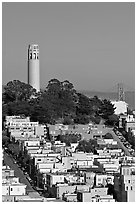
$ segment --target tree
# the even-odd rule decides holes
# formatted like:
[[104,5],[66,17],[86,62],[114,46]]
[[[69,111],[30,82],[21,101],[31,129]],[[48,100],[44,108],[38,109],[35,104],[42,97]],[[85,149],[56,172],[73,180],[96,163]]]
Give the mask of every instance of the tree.
[[[111,125],[116,124],[117,117],[114,114],[114,108],[110,101],[106,100],[101,101],[97,96],[90,98],[82,94],[76,92],[72,83],[67,80],[61,82],[57,79],[51,79],[48,84],[44,91],[37,94],[35,89],[28,84],[18,81],[20,80],[15,80],[8,82],[4,88],[3,99],[2,109],[3,108],[2,114],[3,118],[7,115],[19,115],[23,114],[26,116],[30,116],[31,121],[38,121],[41,123],[47,123],[54,124],[58,121],[62,121],[63,124],[71,124],[75,123],[82,124],[88,124],[91,120],[96,123],[100,123],[102,118],[107,122],[105,123]],[[4,119],[3,121],[3,128],[4,126]]]
[[113,126],[118,126],[119,122],[119,117],[117,115],[113,114],[114,115],[109,115],[108,117],[108,121],[107,119],[106,124]]
[[74,124],[74,122],[73,118],[69,117],[71,116],[66,116],[65,118],[64,116],[63,124],[66,125]]
[[66,134],[64,135],[59,135],[58,138],[60,141],[66,143],[67,146],[70,146],[72,142],[73,143],[76,143],[81,140],[81,135],[79,134]]
[[92,97],[94,98],[90,98],[90,103],[91,111],[94,116],[98,116],[98,112],[100,108],[101,104],[102,106],[102,101],[96,96]]
[[31,112],[30,117],[32,121],[39,121],[41,123],[53,123],[51,124],[55,123],[52,121],[56,118],[57,118],[56,114],[51,101],[50,100],[50,99],[46,91],[42,93],[41,96],[34,100],[32,100],[29,102],[31,107]]
[[102,120],[100,116],[90,116],[90,121],[91,121],[96,124],[100,124]]
[[71,83],[67,80],[66,80],[62,82],[61,81],[62,87],[61,95],[60,100],[62,101],[60,101],[62,109],[62,116],[65,116],[74,117],[76,112],[76,108],[78,100],[78,97],[75,89],[74,88],[73,84]]
[[67,116],[74,117],[75,113],[75,110],[77,98],[76,92],[74,88],[72,83],[71,83],[67,80],[60,82],[60,81],[56,79],[51,79],[53,80],[50,80],[47,87],[45,91],[45,93],[47,96],[47,100],[49,101],[51,109],[52,109],[52,113],[54,114],[54,118],[59,119],[59,118],[63,118]]
[[90,113],[90,99],[86,96],[80,93],[78,93],[78,103],[77,110],[77,114],[84,114],[89,115]]
[[12,143],[8,145],[8,148],[11,153],[12,151],[12,154],[18,157],[19,153],[20,153],[20,149],[18,144],[12,144]]
[[8,82],[6,86],[4,88],[3,99],[4,103],[6,103],[16,101],[16,102],[19,101],[25,101],[29,99],[30,99],[31,96],[36,94],[36,90],[31,86],[30,85],[23,82],[21,82],[18,80],[14,80],[9,82]]
[[77,114],[75,118],[74,117],[74,122],[77,124],[88,124],[90,121],[90,116],[89,116],[85,114],[81,115],[83,114]]
[[29,116],[31,113],[31,108],[32,108],[27,101],[17,101],[12,102],[9,102],[7,105],[7,115],[22,115],[22,114],[26,116]]
[[9,137],[5,136],[7,135],[2,135],[2,145],[3,145],[7,146],[8,145],[10,141]]
[[76,149],[76,150],[85,152],[90,153],[91,152],[96,153],[95,150],[98,145],[97,146],[97,141],[93,140],[85,141],[87,140],[81,140],[78,145]]
[[110,133],[106,133],[106,136],[105,134],[104,139],[113,139],[113,137]]
[[103,118],[107,120],[109,116],[113,115],[114,114],[114,110],[115,110],[114,106],[109,100],[105,99],[102,101],[102,103],[99,108],[98,114]]

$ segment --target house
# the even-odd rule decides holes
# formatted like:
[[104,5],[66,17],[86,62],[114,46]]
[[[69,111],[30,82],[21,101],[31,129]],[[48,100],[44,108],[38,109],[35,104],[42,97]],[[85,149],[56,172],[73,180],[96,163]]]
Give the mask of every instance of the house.
[[92,160],[87,158],[87,159],[82,160],[82,159],[77,160],[76,163],[75,163],[77,168],[88,168],[92,167],[93,163],[93,161]]
[[6,178],[2,178],[2,183],[4,184],[5,183],[9,183],[14,182],[15,183],[19,183],[19,177],[11,176],[6,176]]
[[121,166],[119,175],[115,175],[114,178],[114,188],[118,196],[118,202],[135,202],[135,166],[131,164],[129,164],[125,165],[127,164]]
[[54,165],[54,162],[50,163],[52,162],[48,163],[38,163],[36,167],[38,171],[39,170],[42,174],[42,171],[44,173],[45,172],[49,172],[53,169]]
[[5,178],[10,176],[14,176],[14,170],[10,169],[10,167],[8,166],[2,166],[2,178]]
[[61,156],[61,162],[65,169],[66,168],[68,170],[70,170],[72,168],[71,161],[71,156]]
[[51,156],[46,157],[42,157],[38,155],[38,157],[34,157],[34,163],[35,167],[38,163],[54,163],[58,161],[59,160],[55,157]]
[[90,191],[78,191],[77,194],[77,201],[80,202],[115,202],[115,199],[114,201],[113,196],[109,195],[107,195],[108,188],[104,188],[103,186],[103,188],[99,187],[100,188],[95,187],[95,188],[90,189]]
[[7,195],[2,195],[2,202],[15,202],[15,196]]
[[63,195],[64,194],[68,194],[66,193],[72,194],[77,192],[78,190],[89,191],[89,186],[87,185],[82,184],[84,185],[79,184],[81,183],[77,184],[72,184],[74,185],[67,183],[59,183],[49,189],[50,192],[52,192],[52,195],[57,198],[59,199],[59,198],[61,199]]
[[133,115],[128,115],[130,114],[126,115],[120,115],[119,123],[119,127],[123,127],[125,131],[129,132],[130,131],[134,133],[135,129],[135,116]]
[[84,179],[85,183],[91,186],[91,188],[94,184],[95,175],[97,175],[93,172],[84,172]]
[[91,202],[91,192],[89,191],[78,191],[77,194],[77,201],[80,202]]
[[46,198],[40,196],[40,195],[36,197],[37,196],[32,197],[31,195],[16,195],[12,196],[10,195],[6,196],[8,195],[4,196],[3,194],[2,199],[2,201],[5,202],[42,202],[46,201]]
[[38,136],[46,136],[47,134],[47,127],[44,125],[39,125],[41,124],[37,125],[34,127],[34,134]]
[[122,193],[121,191],[122,198],[122,202],[135,202],[135,175],[122,175],[121,178],[121,185]]
[[75,193],[64,193],[62,199],[66,202],[77,202],[77,194]]
[[120,169],[119,158],[110,158],[112,157],[108,158],[104,158],[106,157],[100,158],[99,158],[100,156],[94,160],[94,164],[99,166],[103,168],[105,172],[110,173],[119,172]]
[[133,163],[126,163],[128,164],[124,163],[126,164],[122,164],[120,170],[120,174],[123,175],[128,175],[126,176],[131,175],[135,173],[135,164]]
[[5,121],[5,125],[6,127],[10,126],[12,122],[30,122],[30,117],[14,116],[6,116]]
[[51,187],[56,184],[59,183],[64,183],[64,181],[65,175],[57,173],[53,174],[55,173],[47,173],[46,179],[47,183],[47,185]]
[[128,115],[125,122],[125,129],[128,133],[129,131],[134,132],[135,130],[135,117],[132,115]]
[[24,147],[29,146],[27,147],[31,146],[35,146],[33,147],[40,146],[40,140],[35,139],[37,140],[32,139],[34,140],[28,140],[24,141]]
[[110,174],[96,174],[95,177],[95,186],[107,186],[105,185],[110,184],[114,185],[114,176]]
[[6,182],[8,183],[3,183],[2,186],[2,195],[25,195],[26,193],[26,185],[22,183],[18,183],[12,182],[10,183]]

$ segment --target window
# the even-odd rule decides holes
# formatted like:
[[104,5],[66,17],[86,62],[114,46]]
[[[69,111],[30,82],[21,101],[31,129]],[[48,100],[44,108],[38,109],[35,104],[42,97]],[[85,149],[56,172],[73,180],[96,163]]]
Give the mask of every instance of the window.
[[127,185],[126,190],[128,190],[128,186]]
[[36,53],[34,53],[34,59],[36,59]]
[[132,186],[131,185],[131,190],[133,190]]
[[13,191],[12,187],[11,190],[12,191]]
[[130,180],[128,180],[128,183],[130,183]]

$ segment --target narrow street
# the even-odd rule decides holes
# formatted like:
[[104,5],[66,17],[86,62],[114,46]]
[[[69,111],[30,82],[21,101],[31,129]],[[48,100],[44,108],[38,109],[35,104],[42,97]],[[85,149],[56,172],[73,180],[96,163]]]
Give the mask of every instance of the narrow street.
[[14,170],[14,173],[16,177],[19,177],[19,181],[22,183],[26,184],[27,185],[26,190],[28,192],[35,192],[35,191],[30,184],[23,172],[17,165],[18,164],[14,164],[14,160],[13,160],[12,156],[11,156],[5,152],[4,153],[4,160],[5,164],[9,166],[10,168]]
[[127,156],[131,156],[128,150],[120,140],[113,130],[111,129],[113,128],[109,128],[109,132],[113,137],[114,141],[115,139],[119,145],[123,150]]

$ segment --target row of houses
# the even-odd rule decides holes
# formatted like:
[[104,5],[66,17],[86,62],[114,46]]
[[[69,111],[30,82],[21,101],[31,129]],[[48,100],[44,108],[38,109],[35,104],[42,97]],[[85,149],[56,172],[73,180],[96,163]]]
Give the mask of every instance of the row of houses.
[[[92,134],[92,139],[95,134],[92,130],[96,131],[96,135],[98,131],[102,131],[101,133],[101,137],[97,138],[97,142],[102,145],[101,142],[103,143],[104,147],[97,150],[97,154],[81,152],[76,152],[75,150],[78,144],[76,143],[72,144],[68,148],[65,143],[58,141],[50,142],[52,141],[47,140],[46,132],[44,136],[44,131],[38,134],[36,132],[28,136],[29,135],[20,134],[23,126],[20,124],[22,121],[17,125],[18,121],[22,118],[16,118],[16,126],[14,127],[20,126],[20,131],[16,132],[16,129],[11,129],[10,123],[8,126],[10,132],[11,130],[11,139],[15,138],[14,139],[19,142],[19,145],[22,152],[27,154],[31,157],[31,162],[29,166],[29,171],[30,175],[35,175],[34,179],[37,186],[44,189],[52,197],[66,201],[87,202],[114,202],[115,200],[112,195],[108,195],[108,185],[113,185],[117,192],[123,192],[119,195],[126,195],[126,201],[134,200],[134,196],[135,190],[133,184],[130,189],[127,189],[125,181],[125,175],[123,175],[123,161],[121,162],[122,155],[125,158],[121,149],[117,146],[117,142],[112,139],[104,139],[102,135],[107,132],[107,128],[103,125],[101,126],[89,124],[88,126],[80,127],[80,129],[75,127],[71,128],[71,132],[76,130],[75,134],[76,133],[83,135],[88,135]],[[58,131],[62,131],[62,126],[56,125],[58,127],[54,126],[54,130]],[[33,124],[32,121],[30,126],[34,126],[34,129],[40,126],[37,124]],[[123,202],[124,197],[125,196],[116,198]],[[132,171],[134,168],[134,162],[130,162],[131,167],[132,165]],[[128,180],[133,180],[133,174],[132,177]],[[68,131],[66,126],[64,131]],[[45,126],[41,126],[44,130]],[[123,184],[119,185],[120,181]],[[29,122],[27,118],[27,125]],[[12,119],[11,121],[12,126],[13,128]],[[99,126],[101,129],[98,130]]]

